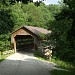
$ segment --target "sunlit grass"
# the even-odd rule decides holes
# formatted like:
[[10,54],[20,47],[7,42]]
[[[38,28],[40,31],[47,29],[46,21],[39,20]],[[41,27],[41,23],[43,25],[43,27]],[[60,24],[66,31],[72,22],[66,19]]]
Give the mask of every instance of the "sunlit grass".
[[1,55],[1,51],[0,54],[0,62],[4,60],[9,56],[13,54],[15,53],[5,54],[7,55]]
[[58,59],[55,60],[55,59],[50,60],[58,65],[56,67],[63,69],[64,70],[57,70],[57,69],[50,72],[51,74],[52,75],[75,75],[75,65],[69,62],[65,62]]
[[75,69],[75,65],[73,65],[73,64],[69,62],[65,62],[61,60],[57,60],[53,59],[51,61],[57,64],[57,68],[58,67],[69,70],[74,70]]

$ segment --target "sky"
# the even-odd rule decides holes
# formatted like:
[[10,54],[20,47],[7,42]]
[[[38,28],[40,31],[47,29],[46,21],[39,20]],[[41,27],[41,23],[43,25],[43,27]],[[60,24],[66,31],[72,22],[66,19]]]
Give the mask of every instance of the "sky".
[[[58,0],[47,0],[43,1],[46,5],[53,4],[58,4]],[[33,0],[35,2],[40,0]]]
[[44,2],[46,5],[53,4],[58,4],[58,0],[45,0]]

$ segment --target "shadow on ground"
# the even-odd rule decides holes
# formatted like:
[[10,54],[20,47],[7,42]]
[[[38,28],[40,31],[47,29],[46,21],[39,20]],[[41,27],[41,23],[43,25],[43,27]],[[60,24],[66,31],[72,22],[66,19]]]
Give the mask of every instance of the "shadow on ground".
[[2,62],[0,64],[0,75],[50,75],[50,71],[54,69],[55,64],[54,63],[50,63],[45,61],[42,61],[33,56],[33,54],[32,53],[28,53],[24,52],[26,53],[17,53],[12,55]]

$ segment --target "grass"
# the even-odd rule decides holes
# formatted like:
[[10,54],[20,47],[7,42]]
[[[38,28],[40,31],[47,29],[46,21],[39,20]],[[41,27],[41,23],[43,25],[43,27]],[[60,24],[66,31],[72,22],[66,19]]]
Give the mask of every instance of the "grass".
[[70,71],[58,70],[53,70],[49,73],[51,73],[51,75],[75,75],[75,72]]
[[45,60],[40,54],[38,51],[35,51],[34,54],[34,56],[41,60]]
[[75,69],[75,65],[73,65],[73,64],[69,62],[65,62],[61,60],[57,59],[58,60],[52,59],[51,61],[57,64],[57,67],[69,70],[71,70]]
[[0,52],[0,61],[1,59],[1,50]]
[[48,62],[49,59],[43,56],[40,52],[36,51],[34,52],[34,56],[41,60],[47,60]]
[[[35,55],[38,59],[45,60],[47,61],[56,63],[58,65],[55,67],[60,68],[65,70],[56,70],[58,69],[53,70],[49,73],[51,73],[51,75],[75,75],[75,71],[74,73],[75,69],[75,65],[74,65],[71,63],[62,61],[58,59],[55,60],[55,59],[48,60],[44,58],[39,56],[38,52],[36,52],[35,54],[34,52],[34,57]],[[69,71],[66,71],[67,70]]]
[[13,53],[5,55],[1,55],[1,51],[0,53],[0,62],[1,62],[7,58],[9,56],[13,54]]
[[[52,59],[52,63],[53,62],[57,64],[56,68],[57,67],[65,70],[57,70],[57,69],[50,72],[52,75],[75,75],[75,65],[71,64],[73,63],[66,62],[59,60]],[[66,72],[66,70],[67,70],[67,71]]]

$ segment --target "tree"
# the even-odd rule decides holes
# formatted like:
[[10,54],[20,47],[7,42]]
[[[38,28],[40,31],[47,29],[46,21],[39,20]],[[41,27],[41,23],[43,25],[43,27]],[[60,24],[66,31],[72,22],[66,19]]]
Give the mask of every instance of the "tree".
[[12,19],[11,20],[11,16],[10,12],[12,12],[8,9],[0,9],[0,34],[5,34],[11,32],[14,26],[14,23]]
[[62,6],[60,5],[50,4],[48,7],[49,11],[54,15],[52,16],[56,16],[59,12],[60,14],[61,10]]
[[39,7],[38,5],[38,7],[33,4],[35,3],[30,3],[27,5],[23,5],[22,8],[25,14],[27,14],[27,19],[26,23],[27,25],[31,25],[41,27],[47,28],[47,25],[46,25],[49,20],[53,20],[53,16],[52,15],[49,11],[45,5],[46,4],[41,3]]
[[11,18],[14,22],[14,26],[13,30],[17,29],[22,26],[26,24],[27,20],[27,14],[23,12],[25,11],[22,10],[22,3],[16,3],[16,4],[11,6],[10,8],[11,12],[11,16],[12,14]]
[[[27,4],[33,2],[33,0],[2,0],[0,1],[4,3],[3,4],[7,5],[7,6],[11,4],[12,5],[13,5],[17,2],[21,2],[25,4]],[[43,0],[38,0],[40,1],[36,1],[35,4],[37,6],[39,6],[42,1],[45,1]]]
[[61,12],[60,12],[56,14],[55,15],[55,19],[52,23],[52,25],[50,21],[49,29],[52,29],[53,33],[51,37],[53,40],[55,44],[55,48],[53,49],[56,56],[57,57],[61,59],[62,60],[69,61],[75,63],[75,32],[74,34],[75,30],[75,22],[74,24],[75,18],[75,13],[74,15],[75,9],[75,5],[74,7],[75,4],[74,3],[75,1],[73,0],[64,0],[65,5],[62,7]]
[[14,5],[16,2],[21,2],[25,4],[28,4],[28,2],[33,2],[33,0],[1,0],[1,2],[4,2],[2,3],[8,6],[10,4]]
[[[67,6],[68,4],[69,10],[69,14],[67,15],[69,19],[70,18],[73,20],[71,29],[70,29],[69,33],[69,37],[72,41],[72,44],[75,49],[74,44],[75,46],[75,43],[73,42],[75,39],[75,32],[74,34],[75,30],[75,1],[73,0],[66,0],[68,1],[64,0],[64,2]],[[66,14],[65,11],[64,14]],[[67,12],[68,14],[68,11]]]
[[66,6],[66,7],[63,8],[61,13],[56,17],[58,21],[58,19],[63,19],[67,18],[68,19],[72,19],[73,20],[71,29],[68,31],[68,38],[72,41],[74,41],[75,37],[75,32],[74,34],[75,30],[75,13],[74,15],[75,11],[75,1],[73,0],[64,0],[64,2]]

